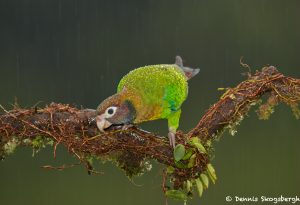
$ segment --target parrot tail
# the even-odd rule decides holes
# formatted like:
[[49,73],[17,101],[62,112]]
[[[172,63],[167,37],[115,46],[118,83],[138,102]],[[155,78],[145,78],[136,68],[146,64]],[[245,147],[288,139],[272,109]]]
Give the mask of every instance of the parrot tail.
[[196,75],[200,72],[200,69],[198,68],[194,69],[189,67],[184,67],[183,64],[182,58],[180,56],[176,56],[175,60],[175,64],[181,68],[185,74],[188,79],[188,80],[195,76]]

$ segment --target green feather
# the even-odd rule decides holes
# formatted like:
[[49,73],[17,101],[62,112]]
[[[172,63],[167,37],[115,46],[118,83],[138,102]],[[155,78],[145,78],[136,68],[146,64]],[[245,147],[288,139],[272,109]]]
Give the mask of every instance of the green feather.
[[173,127],[176,130],[178,126],[180,114],[180,107],[186,98],[188,93],[188,88],[187,79],[183,71],[176,65],[152,65],[135,69],[122,78],[118,86],[117,93],[121,92],[124,88],[131,91],[131,96],[126,96],[133,101],[137,100],[136,96],[139,96],[140,102],[133,102],[134,106],[138,107],[137,112],[138,118],[137,122],[145,121],[163,118],[169,119],[169,126]]

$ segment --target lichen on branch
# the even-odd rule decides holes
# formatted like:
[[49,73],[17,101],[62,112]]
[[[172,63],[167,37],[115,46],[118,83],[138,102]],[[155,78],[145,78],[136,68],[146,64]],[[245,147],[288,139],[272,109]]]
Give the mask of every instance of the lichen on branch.
[[[46,146],[53,146],[53,154],[56,158],[56,148],[60,143],[71,153],[76,156],[81,164],[85,165],[89,172],[94,172],[92,165],[93,160],[111,161],[124,170],[129,177],[141,174],[151,169],[150,159],[166,165],[163,176],[163,190],[168,197],[186,200],[193,193],[193,189],[197,190],[200,197],[203,190],[208,187],[208,179],[215,183],[216,176],[213,168],[210,163],[213,150],[213,141],[219,138],[226,129],[233,135],[236,131],[236,127],[245,116],[253,105],[260,104],[257,112],[260,119],[268,119],[275,106],[280,103],[284,103],[290,106],[296,117],[300,117],[299,105],[300,99],[300,80],[285,76],[277,71],[276,67],[268,66],[253,75],[249,74],[247,79],[233,88],[227,89],[218,102],[210,107],[195,127],[190,132],[186,133],[179,131],[176,135],[179,146],[173,151],[165,137],[145,131],[135,126],[125,129],[116,126],[110,128],[104,133],[99,132],[93,119],[96,114],[95,110],[87,109],[78,109],[68,105],[52,103],[44,108],[32,108],[28,109],[15,107],[9,111],[2,107],[3,112],[0,116],[0,156],[3,160],[7,155],[12,154],[18,146],[31,146],[35,152]],[[266,102],[262,104],[261,96],[267,96]]]

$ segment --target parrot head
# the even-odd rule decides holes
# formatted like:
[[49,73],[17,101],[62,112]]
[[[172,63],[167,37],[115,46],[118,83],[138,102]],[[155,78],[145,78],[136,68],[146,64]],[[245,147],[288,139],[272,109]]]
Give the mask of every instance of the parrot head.
[[96,123],[99,130],[103,132],[105,128],[107,128],[111,126],[112,125],[119,125],[132,123],[135,118],[136,114],[136,111],[131,101],[125,98],[121,93],[117,93],[103,101],[98,107],[97,110]]

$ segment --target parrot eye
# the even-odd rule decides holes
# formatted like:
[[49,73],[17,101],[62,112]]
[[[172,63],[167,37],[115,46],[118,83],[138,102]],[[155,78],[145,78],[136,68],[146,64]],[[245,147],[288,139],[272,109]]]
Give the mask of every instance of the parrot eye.
[[108,117],[108,118],[113,116],[115,113],[117,109],[118,108],[113,106],[108,108],[107,108],[105,112],[106,117]]

